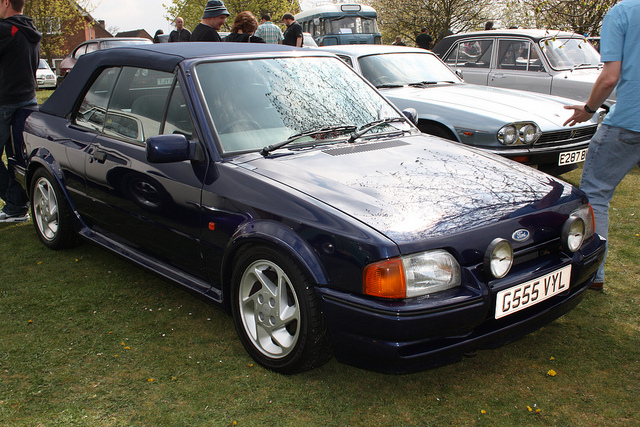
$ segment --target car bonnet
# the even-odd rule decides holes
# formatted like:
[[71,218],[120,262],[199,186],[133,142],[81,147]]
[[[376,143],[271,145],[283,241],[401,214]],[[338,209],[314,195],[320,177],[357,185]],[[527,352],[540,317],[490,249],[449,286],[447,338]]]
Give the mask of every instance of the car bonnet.
[[314,198],[333,208],[345,213],[380,232],[398,244],[438,237],[491,224],[503,219],[555,205],[563,198],[575,198],[574,188],[538,171],[501,157],[490,155],[433,137],[420,135],[396,139],[372,140],[354,144],[344,143],[298,151],[283,150],[267,158],[250,155],[241,157],[244,167]]
[[[514,122],[533,121],[544,131],[557,130],[562,128],[564,123],[571,114],[563,107],[572,104],[576,101],[545,95],[539,95],[529,92],[466,84],[442,85],[421,88],[417,87],[407,87],[382,90],[383,94],[400,108],[415,107],[421,117],[449,112],[444,118],[457,126],[468,128],[476,127],[488,131],[496,131],[506,124]],[[586,124],[596,124],[597,117],[592,122]]]

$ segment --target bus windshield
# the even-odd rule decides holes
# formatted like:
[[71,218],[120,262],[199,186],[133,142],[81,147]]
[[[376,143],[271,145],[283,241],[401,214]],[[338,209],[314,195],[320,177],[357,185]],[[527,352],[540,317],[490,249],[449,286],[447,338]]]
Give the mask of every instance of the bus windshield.
[[341,17],[343,18],[334,19],[329,21],[325,21],[325,34],[375,34],[379,33],[376,20],[375,19],[371,19],[359,17]]

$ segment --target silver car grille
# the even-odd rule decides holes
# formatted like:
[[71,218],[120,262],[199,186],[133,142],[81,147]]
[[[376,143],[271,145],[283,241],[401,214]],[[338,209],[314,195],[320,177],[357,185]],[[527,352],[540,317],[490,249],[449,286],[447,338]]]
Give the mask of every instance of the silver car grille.
[[544,145],[551,145],[585,141],[590,140],[597,130],[597,125],[592,125],[579,128],[569,128],[565,130],[547,132],[543,132],[538,141],[534,144],[535,146]]

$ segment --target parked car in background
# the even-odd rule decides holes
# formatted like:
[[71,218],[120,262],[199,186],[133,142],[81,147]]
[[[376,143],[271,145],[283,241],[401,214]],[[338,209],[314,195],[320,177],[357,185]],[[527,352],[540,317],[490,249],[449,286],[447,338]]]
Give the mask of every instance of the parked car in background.
[[65,58],[61,62],[59,68],[59,74],[61,79],[65,78],[74,66],[76,62],[82,55],[96,51],[110,48],[146,44],[152,44],[151,40],[144,38],[120,38],[115,37],[111,38],[103,38],[87,40],[79,45]]
[[384,372],[408,372],[458,360],[466,351],[499,345],[536,330],[579,304],[604,256],[605,241],[594,232],[594,221],[586,196],[579,189],[532,168],[418,131],[405,115],[334,55],[322,51],[253,43],[170,43],[141,47],[117,48],[80,57],[73,71],[44,104],[17,111],[8,158],[18,180],[28,188],[36,234],[45,246],[57,250],[73,245],[78,235],[185,287],[230,313],[243,346],[259,364],[287,375],[320,366],[334,354],[340,361]]
[[319,48],[336,54],[366,78],[400,109],[413,108],[417,110],[419,119],[417,125],[421,131],[459,142],[530,165],[538,165],[539,169],[555,175],[566,172],[577,167],[577,163],[585,160],[590,139],[597,129],[598,115],[594,116],[591,120],[571,128],[563,127],[563,122],[571,115],[563,106],[575,104],[574,100],[522,91],[509,90],[465,83],[433,53],[424,49],[394,46],[370,45],[344,45]]
[[311,34],[307,32],[303,32],[303,47],[318,47],[317,43],[316,43]]
[[[450,67],[461,70],[465,81],[475,84],[531,91],[560,96],[586,102],[603,65],[600,60],[600,56],[591,44],[581,35],[560,31],[516,29],[512,30],[498,30],[462,33],[445,37],[433,49]],[[615,103],[615,93],[602,105],[606,110]]]
[[56,76],[45,59],[40,59],[36,73],[36,80],[38,89],[45,89],[56,88],[57,84],[57,80]]

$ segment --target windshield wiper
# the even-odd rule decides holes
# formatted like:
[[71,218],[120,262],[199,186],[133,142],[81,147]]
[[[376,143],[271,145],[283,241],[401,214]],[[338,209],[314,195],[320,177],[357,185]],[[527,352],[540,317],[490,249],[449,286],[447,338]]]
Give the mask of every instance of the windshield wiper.
[[348,141],[350,143],[352,143],[371,130],[383,124],[391,123],[396,122],[403,122],[407,120],[403,117],[396,117],[392,118],[387,118],[375,121],[361,127],[359,131],[352,133]]
[[357,127],[354,125],[341,125],[339,126],[325,127],[308,131],[294,135],[285,140],[278,143],[266,146],[260,151],[260,154],[265,157],[273,151],[283,147],[301,138],[308,137],[316,135],[323,133],[332,132],[346,132],[355,130]]
[[387,88],[397,88],[405,86],[401,84],[383,84],[381,85],[376,85],[376,88],[380,89]]
[[420,82],[410,83],[407,85],[412,86],[423,86],[432,85],[436,85],[440,82],[436,81],[422,81]]

